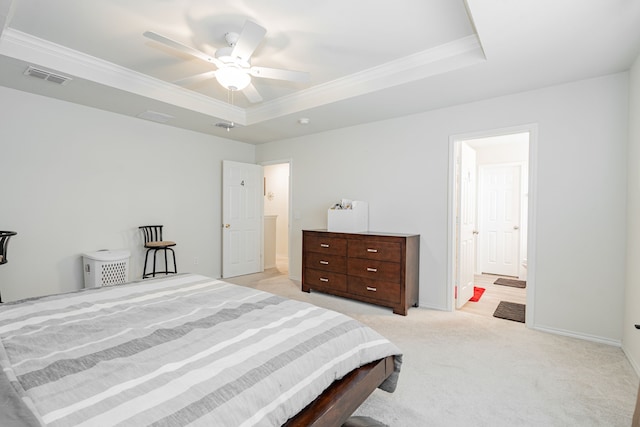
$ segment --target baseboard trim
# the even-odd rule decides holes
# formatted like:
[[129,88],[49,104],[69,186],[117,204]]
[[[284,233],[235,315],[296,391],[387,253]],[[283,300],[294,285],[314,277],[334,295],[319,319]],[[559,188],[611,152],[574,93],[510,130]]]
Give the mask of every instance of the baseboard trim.
[[540,326],[535,326],[531,327],[531,329],[539,331],[580,339],[595,342],[609,345],[622,348],[622,344],[620,340],[615,340],[611,339],[588,334],[584,334],[566,330],[555,328]]
[[624,344],[622,347],[622,350],[625,355],[627,359],[630,363],[632,367],[635,371],[639,378],[640,376],[640,364],[639,366],[633,358],[632,358],[626,350]]
[[454,312],[457,310],[449,310],[449,309],[445,307],[432,305],[425,302],[419,301],[418,304],[419,308],[421,308],[430,310],[443,311]]

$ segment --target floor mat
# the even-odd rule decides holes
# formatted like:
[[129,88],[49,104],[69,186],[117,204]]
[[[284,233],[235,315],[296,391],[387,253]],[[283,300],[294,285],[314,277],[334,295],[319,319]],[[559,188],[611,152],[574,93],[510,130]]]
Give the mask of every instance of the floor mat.
[[518,322],[525,323],[525,319],[526,307],[524,304],[514,303],[513,302],[501,301],[495,311],[493,315],[494,317],[501,318]]
[[485,291],[487,289],[483,288],[477,287],[474,286],[474,293],[473,297],[468,301],[474,302],[478,302]]
[[518,280],[514,279],[498,278],[494,283],[494,284],[513,287],[520,288],[526,288],[526,281]]

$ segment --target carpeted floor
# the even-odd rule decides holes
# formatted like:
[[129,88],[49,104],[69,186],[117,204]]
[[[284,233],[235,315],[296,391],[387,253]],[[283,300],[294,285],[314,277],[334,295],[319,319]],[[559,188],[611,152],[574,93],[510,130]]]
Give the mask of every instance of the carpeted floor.
[[440,426],[613,426],[628,427],[631,423],[638,387],[638,377],[620,348],[523,328],[522,324],[458,311],[446,312],[411,307],[407,317],[395,315],[388,309],[314,292],[310,294],[301,292],[299,286],[274,268],[258,275],[241,276],[227,281],[323,306],[349,315],[379,331],[403,350],[404,360],[398,388],[392,395],[377,389],[355,414],[369,416],[393,427]]

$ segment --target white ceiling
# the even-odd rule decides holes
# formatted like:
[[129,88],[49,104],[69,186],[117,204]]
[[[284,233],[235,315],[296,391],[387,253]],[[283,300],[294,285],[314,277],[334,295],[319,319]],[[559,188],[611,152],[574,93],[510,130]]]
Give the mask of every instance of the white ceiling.
[[[0,0],[0,85],[133,116],[149,110],[173,116],[166,124],[255,144],[405,115],[462,103],[627,70],[640,52],[640,0],[408,0],[384,1],[358,0],[246,0],[242,1],[200,0]],[[252,65],[306,71],[312,76],[309,84],[254,78],[252,82],[265,100],[252,105],[238,92],[230,105],[229,94],[213,79],[185,88],[171,82],[214,69],[211,65],[143,37],[144,31],[153,31],[209,54],[225,45],[224,34],[229,31],[240,32],[246,19],[267,28],[267,35],[252,56]],[[23,75],[29,65],[73,78],[63,86]],[[228,133],[214,124],[231,120],[239,125]],[[297,123],[302,116],[310,119],[308,126]]]

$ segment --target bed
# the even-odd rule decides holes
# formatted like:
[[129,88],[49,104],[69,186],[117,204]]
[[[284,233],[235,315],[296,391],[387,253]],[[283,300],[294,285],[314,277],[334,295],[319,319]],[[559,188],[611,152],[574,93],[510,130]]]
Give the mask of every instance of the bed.
[[198,275],[182,274],[124,285],[99,288],[26,300],[0,305],[0,417],[4,425],[89,426],[127,426],[340,426],[376,387],[392,393],[396,386],[402,359],[400,349],[373,330],[344,315],[305,303]]

